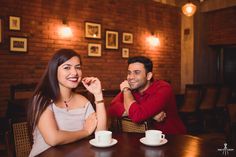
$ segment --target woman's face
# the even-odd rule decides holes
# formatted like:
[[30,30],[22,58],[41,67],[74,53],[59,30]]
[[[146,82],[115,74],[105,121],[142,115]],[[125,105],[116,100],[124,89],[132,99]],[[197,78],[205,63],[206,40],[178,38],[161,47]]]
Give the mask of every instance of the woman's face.
[[82,76],[82,74],[80,60],[77,56],[75,56],[73,57],[62,64],[58,67],[57,75],[60,89],[63,87],[64,88],[68,88],[73,89],[71,88],[76,88],[81,80]]

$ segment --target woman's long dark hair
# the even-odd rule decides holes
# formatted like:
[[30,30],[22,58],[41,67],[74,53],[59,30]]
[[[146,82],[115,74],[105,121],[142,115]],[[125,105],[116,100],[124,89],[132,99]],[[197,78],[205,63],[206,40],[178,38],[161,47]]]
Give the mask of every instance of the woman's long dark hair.
[[30,101],[28,109],[28,120],[30,127],[30,128],[32,132],[35,128],[38,122],[40,117],[47,107],[53,102],[58,99],[60,91],[59,89],[59,85],[57,75],[57,71],[59,66],[76,55],[79,59],[82,65],[80,55],[75,52],[74,50],[70,49],[60,49],[54,54],[49,62],[47,67],[35,90],[32,98]]

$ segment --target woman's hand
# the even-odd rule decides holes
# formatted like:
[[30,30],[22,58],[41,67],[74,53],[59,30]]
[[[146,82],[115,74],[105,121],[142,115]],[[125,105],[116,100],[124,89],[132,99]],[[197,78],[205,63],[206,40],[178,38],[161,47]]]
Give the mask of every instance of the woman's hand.
[[95,95],[98,94],[102,93],[101,84],[100,80],[98,78],[94,77],[86,77],[82,79],[82,82],[86,89],[90,92]]
[[93,133],[97,126],[97,120],[96,113],[93,113],[89,115],[84,124],[84,126],[83,130],[87,131],[90,136],[92,133]]

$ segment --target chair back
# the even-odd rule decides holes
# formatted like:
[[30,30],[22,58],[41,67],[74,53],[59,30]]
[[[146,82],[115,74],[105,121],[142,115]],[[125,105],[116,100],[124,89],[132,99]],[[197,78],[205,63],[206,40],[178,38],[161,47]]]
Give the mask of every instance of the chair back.
[[27,116],[27,109],[29,101],[28,99],[20,99],[16,100],[8,100],[8,104],[6,112],[6,117],[9,119],[24,118],[28,117]]
[[142,123],[135,123],[131,121],[132,120],[127,117],[122,117],[124,118],[119,119],[120,126],[120,130],[123,132],[128,132],[139,133],[143,133],[147,130],[149,129],[148,123],[149,122],[145,121]]
[[13,119],[21,117],[26,117],[28,105],[28,103],[33,94],[34,90],[36,86],[36,83],[32,83],[30,84],[21,84],[11,85],[10,88],[10,94],[11,96],[9,100],[8,101],[7,111],[6,114],[7,118],[12,119]]
[[229,118],[230,125],[236,124],[236,104],[228,104],[227,107]]
[[[32,137],[30,133],[29,134],[29,130],[28,123],[24,120],[11,120],[11,119],[9,120],[10,128],[9,135],[7,141],[7,146],[8,150],[13,150],[13,156],[18,157],[26,157],[29,155],[32,145]],[[10,156],[12,155],[7,155]]]
[[216,103],[218,95],[219,90],[217,85],[206,85],[204,90],[202,102],[200,104],[199,109],[202,110],[210,110],[214,109],[214,108],[216,105]]
[[234,104],[227,104],[228,118],[229,118],[228,123],[228,129],[227,127],[226,132],[227,142],[228,140],[230,144],[236,147],[236,103],[232,103]]
[[11,100],[22,99],[27,99],[31,98],[35,89],[36,85],[36,83],[32,83],[30,84],[21,84],[11,85],[10,90]]
[[230,88],[226,86],[222,86],[220,89],[218,100],[217,99],[216,107],[221,108],[225,108],[227,104],[228,103],[231,96],[231,90]]
[[179,112],[182,112],[186,113],[195,112],[198,106],[201,94],[201,89],[200,85],[195,85],[187,84],[185,90],[184,102],[182,106],[180,107]]

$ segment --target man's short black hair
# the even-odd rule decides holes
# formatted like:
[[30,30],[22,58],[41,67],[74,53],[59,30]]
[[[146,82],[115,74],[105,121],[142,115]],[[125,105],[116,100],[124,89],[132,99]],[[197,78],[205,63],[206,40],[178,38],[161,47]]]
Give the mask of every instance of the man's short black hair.
[[128,65],[134,63],[138,63],[136,62],[144,64],[145,69],[147,73],[150,72],[152,72],[153,67],[153,63],[152,62],[149,58],[142,56],[137,56],[133,57],[130,57],[128,60]]

